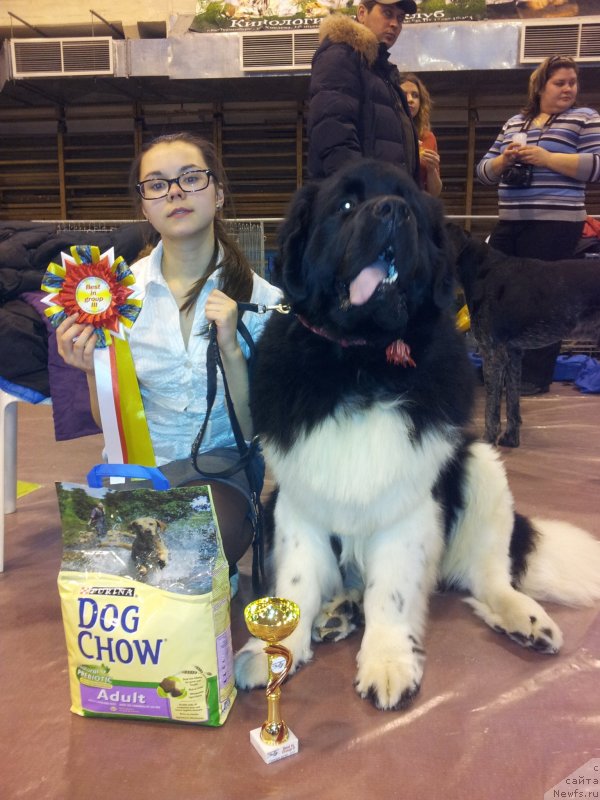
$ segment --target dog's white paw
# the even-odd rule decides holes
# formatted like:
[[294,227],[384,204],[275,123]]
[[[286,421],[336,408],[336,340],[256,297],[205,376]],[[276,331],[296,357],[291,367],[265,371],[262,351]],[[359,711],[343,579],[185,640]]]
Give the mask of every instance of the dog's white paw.
[[355,684],[357,692],[364,698],[370,698],[378,709],[385,710],[402,709],[407,707],[419,692],[423,671],[425,653],[416,640],[410,635],[407,640],[393,643],[383,638],[379,641],[371,639],[371,645],[364,641],[357,658],[358,669]]
[[475,614],[485,621],[489,626],[498,632],[503,633],[522,646],[530,648],[542,653],[554,654],[559,651],[563,643],[563,637],[559,627],[536,601],[517,591],[513,591],[498,601],[490,601],[486,602],[473,598],[466,598],[465,602],[474,610]]
[[244,646],[236,653],[234,661],[234,667],[236,683],[239,688],[245,689],[249,689],[266,686],[268,679],[268,657],[264,650],[265,645],[261,640],[254,638],[250,638]]
[[[268,679],[268,656],[265,651],[266,644],[262,641],[253,637],[235,654],[234,665],[236,684],[239,688],[248,690],[253,688],[266,686]],[[290,668],[289,675],[293,674],[299,666],[311,659],[313,653],[309,645],[298,648],[294,647],[293,636],[282,643],[290,649],[293,660]]]
[[358,626],[365,624],[361,605],[359,601],[360,593],[351,591],[336,596],[322,607],[313,624],[312,631],[312,640],[318,642],[334,642],[342,640],[351,634]]

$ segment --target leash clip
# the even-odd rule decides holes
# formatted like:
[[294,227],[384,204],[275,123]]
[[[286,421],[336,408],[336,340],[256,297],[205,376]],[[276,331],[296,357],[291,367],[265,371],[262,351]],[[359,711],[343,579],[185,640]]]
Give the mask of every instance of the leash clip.
[[277,303],[279,304],[272,305],[258,304],[257,313],[264,314],[270,311],[275,311],[281,314],[288,315],[291,311],[291,306],[283,303]]

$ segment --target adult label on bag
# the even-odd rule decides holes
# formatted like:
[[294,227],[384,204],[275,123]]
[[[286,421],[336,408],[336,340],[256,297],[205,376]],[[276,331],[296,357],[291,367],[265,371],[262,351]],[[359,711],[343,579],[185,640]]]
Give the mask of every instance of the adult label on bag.
[[[233,672],[233,657],[230,628],[228,567],[212,511],[212,502],[206,487],[192,487],[161,492],[146,489],[102,496],[107,513],[119,514],[119,523],[103,536],[64,533],[65,547],[58,581],[67,646],[72,711],[81,715],[170,720],[195,724],[218,725],[224,723],[236,693]],[[64,528],[71,523],[72,512],[86,517],[87,501],[69,485],[58,486]],[[153,499],[153,514],[159,514],[156,494],[165,502],[160,526],[150,523],[157,518],[135,516],[129,523],[126,516],[137,515]],[[140,531],[152,539],[156,553],[144,552],[141,543],[133,544]],[[198,490],[205,492],[209,503],[198,513]],[[142,507],[144,498],[137,497],[139,491],[151,491]],[[128,529],[134,532],[129,540],[125,534]],[[101,565],[102,571],[91,567]]]
[[102,582],[104,590],[112,581],[117,591],[120,579],[105,575],[87,575],[84,583],[78,574],[62,571],[59,579],[69,663],[72,711],[85,715],[110,715],[146,717],[210,724],[229,708],[235,693],[232,669],[232,649],[228,613],[212,615],[212,594],[193,596],[170,593],[154,587],[136,585],[133,595],[94,594],[94,581]]

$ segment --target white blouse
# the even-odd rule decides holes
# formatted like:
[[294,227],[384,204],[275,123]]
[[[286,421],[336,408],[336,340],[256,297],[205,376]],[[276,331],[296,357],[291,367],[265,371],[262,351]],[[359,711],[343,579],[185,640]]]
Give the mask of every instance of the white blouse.
[[[179,323],[179,308],[161,272],[162,241],[149,255],[131,266],[142,301],[142,310],[130,331],[129,340],[150,433],[158,467],[172,460],[189,457],[192,445],[204,419],[206,411],[206,358],[208,337],[199,333],[209,325],[204,312],[205,300],[213,288],[218,288],[219,268],[207,280],[196,303],[192,330],[186,349]],[[219,374],[216,397],[201,451],[216,447],[236,446],[224,398],[222,380]],[[251,302],[269,304],[281,302],[281,291],[254,273]],[[245,312],[242,318],[255,342],[259,339],[269,314]],[[248,357],[248,347],[238,334],[243,353]]]

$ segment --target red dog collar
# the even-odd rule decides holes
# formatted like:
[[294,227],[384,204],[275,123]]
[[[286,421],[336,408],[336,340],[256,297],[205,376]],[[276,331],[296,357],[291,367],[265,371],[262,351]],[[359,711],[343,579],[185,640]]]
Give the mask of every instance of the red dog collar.
[[[412,358],[410,354],[410,347],[403,340],[399,339],[386,346],[386,360],[390,363],[397,365],[416,367],[416,363]],[[297,314],[296,317],[308,330],[328,340],[336,343],[345,348],[355,346],[361,346],[369,344],[366,340],[361,338],[336,338],[323,328],[313,326],[306,320],[302,316]]]

